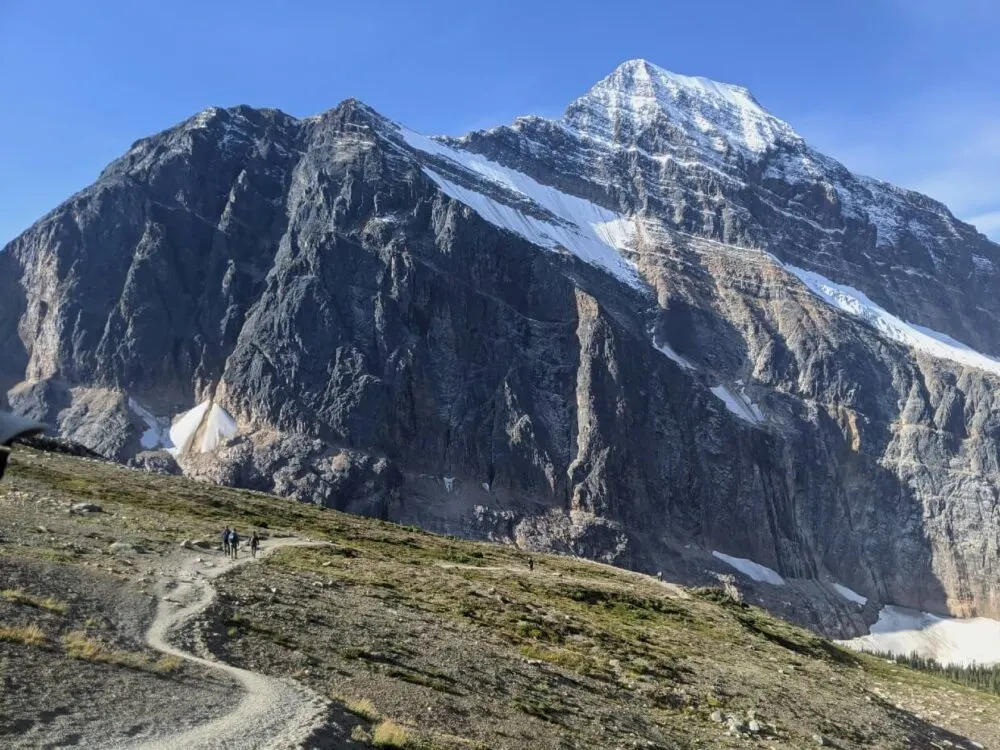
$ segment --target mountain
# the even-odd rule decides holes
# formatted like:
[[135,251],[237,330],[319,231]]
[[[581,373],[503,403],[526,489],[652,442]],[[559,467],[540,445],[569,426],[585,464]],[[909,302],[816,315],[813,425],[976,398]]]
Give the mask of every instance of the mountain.
[[212,108],[171,129],[139,141],[91,185],[46,216],[1,252],[0,382],[16,412],[58,425],[64,435],[116,459],[463,535],[585,556],[698,584],[729,573],[771,609],[835,636],[863,635],[884,604],[942,614],[1000,616],[997,551],[1000,528],[1000,248],[928,197],[857,175],[817,151],[740,87],[677,75],[637,59],[624,64],[568,107],[559,121],[533,117],[457,139],[423,137],[351,99],[321,116],[298,120],[274,110]]

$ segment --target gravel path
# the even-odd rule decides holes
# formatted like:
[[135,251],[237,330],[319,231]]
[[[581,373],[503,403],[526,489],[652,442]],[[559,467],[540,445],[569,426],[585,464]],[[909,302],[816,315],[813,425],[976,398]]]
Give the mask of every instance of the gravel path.
[[[245,697],[231,712],[173,734],[145,738],[127,746],[138,750],[259,749],[285,750],[289,748],[313,747],[310,738],[322,730],[330,715],[330,703],[317,694],[294,681],[269,677],[219,662],[206,652],[207,659],[170,644],[171,635],[202,613],[212,604],[216,594],[212,579],[238,566],[255,562],[247,553],[239,560],[213,559],[213,567],[205,569],[197,552],[185,554],[176,576],[176,585],[168,590],[164,587],[155,617],[145,636],[149,645],[158,651],[219,671],[239,682],[245,691]],[[276,549],[292,546],[319,546],[323,544],[294,539],[277,539],[263,544],[257,560]]]

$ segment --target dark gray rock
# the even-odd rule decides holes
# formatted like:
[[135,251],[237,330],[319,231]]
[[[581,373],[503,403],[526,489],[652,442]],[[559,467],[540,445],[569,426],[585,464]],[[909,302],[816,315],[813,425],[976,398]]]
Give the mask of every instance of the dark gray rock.
[[172,475],[178,475],[182,473],[180,468],[175,458],[169,453],[165,451],[142,451],[128,461],[128,466],[152,473]]

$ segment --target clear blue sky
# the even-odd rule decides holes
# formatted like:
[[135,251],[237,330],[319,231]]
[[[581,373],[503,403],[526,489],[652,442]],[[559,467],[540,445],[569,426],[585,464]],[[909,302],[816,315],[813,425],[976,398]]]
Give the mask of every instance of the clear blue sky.
[[140,137],[159,131],[210,105],[246,104],[277,107],[297,116],[316,114],[353,95],[418,131],[453,134],[509,121],[518,114],[554,115],[625,59],[642,57],[671,70],[746,85],[767,109],[786,120],[818,147],[854,169],[930,193],[995,237],[1000,237],[1000,6],[997,0],[636,0],[621,4],[588,0],[445,0],[371,1],[171,0],[167,2],[47,0],[0,0],[0,246],[97,175],[102,167]]

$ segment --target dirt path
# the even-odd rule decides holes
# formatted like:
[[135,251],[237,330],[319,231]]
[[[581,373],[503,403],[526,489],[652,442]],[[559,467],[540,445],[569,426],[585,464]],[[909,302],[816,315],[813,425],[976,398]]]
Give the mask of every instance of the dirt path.
[[[200,551],[189,552],[182,557],[171,587],[165,581],[155,617],[147,632],[146,639],[150,646],[159,651],[218,671],[239,682],[245,692],[243,700],[229,713],[170,735],[148,738],[127,747],[143,750],[272,749],[305,748],[310,738],[326,724],[330,715],[330,704],[317,694],[293,681],[269,677],[219,662],[206,652],[207,659],[170,644],[171,635],[202,613],[213,603],[216,594],[212,579],[238,566],[254,562],[247,549],[238,561]],[[322,544],[295,539],[276,539],[263,544],[257,560],[282,547],[299,546],[318,546]]]

